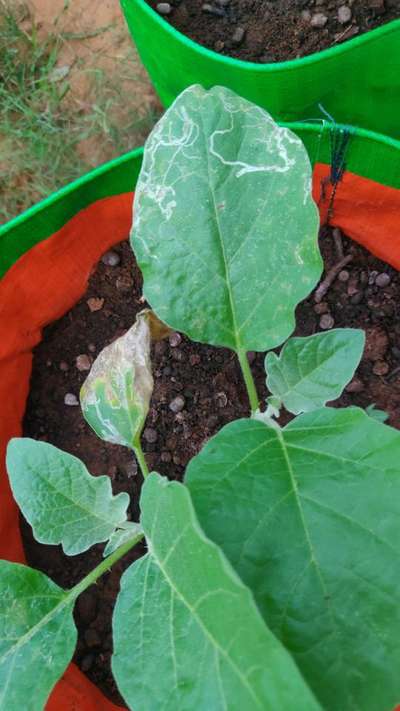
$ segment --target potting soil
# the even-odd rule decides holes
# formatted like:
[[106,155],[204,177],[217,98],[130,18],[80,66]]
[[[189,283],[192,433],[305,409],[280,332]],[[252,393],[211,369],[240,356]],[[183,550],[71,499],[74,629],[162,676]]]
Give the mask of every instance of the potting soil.
[[[139,496],[142,479],[133,454],[124,448],[100,441],[84,421],[79,406],[65,404],[66,394],[76,398],[91,362],[105,345],[124,333],[134,321],[136,313],[145,306],[141,298],[141,277],[128,243],[122,241],[99,263],[90,280],[86,294],[65,316],[45,329],[42,342],[35,348],[30,393],[24,421],[24,435],[47,441],[81,458],[93,475],[107,474],[111,478],[114,494],[126,490],[132,498],[131,519],[137,521]],[[389,414],[389,424],[400,429],[400,274],[355,243],[325,228],[320,237],[320,244],[327,273],[344,258],[350,257],[320,301],[315,302],[315,292],[297,308],[297,335],[307,335],[334,327],[358,327],[366,330],[367,342],[363,359],[353,379],[343,394],[333,405],[366,407],[372,403]],[[154,392],[142,440],[148,466],[171,478],[182,479],[186,465],[208,439],[230,420],[248,416],[248,403],[236,357],[232,352],[191,342],[181,334],[173,333],[169,339],[156,344],[153,349]],[[112,650],[111,617],[122,571],[146,549],[139,545],[79,598],[75,612],[79,635],[75,660],[82,670],[116,703],[123,703],[109,670]],[[29,526],[22,521],[24,545],[28,563],[45,572],[61,586],[72,587],[102,559],[102,544],[85,553],[71,558],[64,555],[60,547],[42,545],[35,542]],[[264,354],[249,353],[249,358],[260,396],[266,397]],[[287,414],[281,418],[281,424],[290,418]]]
[[[162,16],[177,29],[198,43],[221,54],[244,60],[262,63],[280,62],[305,56],[344,42],[390,21],[400,17],[400,0],[276,0],[269,2],[262,0],[211,0],[206,3],[202,0],[169,0],[171,11]],[[149,4],[157,11],[158,0],[148,0]]]

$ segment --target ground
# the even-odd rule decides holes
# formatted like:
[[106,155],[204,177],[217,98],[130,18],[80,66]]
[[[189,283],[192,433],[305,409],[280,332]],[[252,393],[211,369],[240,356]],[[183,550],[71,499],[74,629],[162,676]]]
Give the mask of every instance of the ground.
[[93,167],[142,144],[160,111],[160,107],[131,40],[120,9],[119,0],[32,0],[26,3],[15,0],[0,0],[0,210],[0,222],[4,222]]

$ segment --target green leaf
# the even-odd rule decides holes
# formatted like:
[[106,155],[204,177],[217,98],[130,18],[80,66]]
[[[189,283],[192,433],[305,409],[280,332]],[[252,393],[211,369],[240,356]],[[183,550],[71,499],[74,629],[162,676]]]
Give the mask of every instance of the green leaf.
[[106,541],[112,534],[117,526],[126,521],[126,512],[129,502],[129,495],[123,492],[113,497],[110,478],[106,476],[95,477],[89,474],[84,464],[77,458],[47,443],[27,438],[14,438],[9,442],[6,463],[13,495],[23,514],[32,527],[36,540],[42,543],[55,545],[61,543],[64,551],[67,555],[75,555],[86,550],[96,543]]
[[68,594],[43,574],[26,566],[5,561],[0,561],[0,710],[5,711],[42,711],[53,687],[64,671],[71,659],[76,645],[77,634],[72,615],[73,601]]
[[385,411],[376,408],[375,405],[376,404],[372,404],[367,407],[365,411],[367,415],[381,423],[383,423],[389,418],[389,414]]
[[325,708],[334,711],[391,711],[400,699],[400,551],[400,433],[375,421],[357,408],[341,410],[325,408],[297,417],[283,430],[275,429],[255,420],[240,420],[224,427],[189,464],[186,479],[200,523],[208,536],[221,547],[242,579],[252,590],[267,624],[293,654],[306,679]]
[[238,578],[219,549],[205,537],[197,522],[188,491],[181,483],[170,482],[154,473],[145,480],[141,500],[142,522],[150,552],[129,568],[123,576],[113,619],[114,641],[113,672],[120,690],[129,707],[143,711],[225,711],[282,710],[311,711],[319,708],[289,655],[266,627],[255,605],[251,593]]
[[132,538],[136,534],[138,543],[143,537],[143,531],[141,525],[137,523],[127,521],[123,526],[123,528],[119,528],[111,535],[109,540],[103,551],[103,557],[106,557],[112,553],[124,543]]
[[174,329],[185,332],[192,340],[228,347],[238,352],[267,350],[283,342],[294,329],[294,307],[310,292],[320,277],[322,265],[317,243],[319,217],[311,196],[311,167],[303,143],[290,130],[278,126],[265,111],[223,87],[215,87],[208,91],[197,85],[185,90],[165,113],[147,140],[142,168],[135,194],[132,245],[144,278],[144,295],[158,315]]
[[117,339],[103,350],[96,359],[86,380],[81,388],[80,401],[84,417],[99,437],[109,442],[133,448],[133,442],[140,434],[148,412],[153,386],[150,357],[151,323],[152,315],[148,309],[138,313],[135,323],[124,336]]
[[319,408],[340,396],[344,387],[352,378],[362,356],[365,340],[364,331],[353,329],[336,329],[326,333],[319,333],[309,337],[288,339],[278,356],[273,352],[266,354],[265,365],[267,376],[267,387],[274,396],[278,396],[286,409],[295,414],[306,412]]

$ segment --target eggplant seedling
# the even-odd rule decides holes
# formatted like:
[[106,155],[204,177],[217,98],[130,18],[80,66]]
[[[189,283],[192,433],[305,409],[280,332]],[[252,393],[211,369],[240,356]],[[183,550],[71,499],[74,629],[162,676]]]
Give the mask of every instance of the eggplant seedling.
[[[302,141],[259,108],[221,86],[206,91],[197,85],[182,93],[156,126],[147,142],[135,197],[132,245],[144,279],[144,294],[151,308],[140,312],[132,329],[101,352],[81,390],[83,415],[101,439],[129,447],[138,459],[144,478],[140,501],[140,522],[128,521],[129,494],[113,495],[109,478],[92,476],[80,460],[46,443],[17,437],[8,444],[7,467],[14,497],[39,542],[62,546],[67,556],[79,554],[104,541],[104,560],[71,590],[63,590],[42,573],[14,563],[0,561],[0,708],[8,711],[41,709],[73,655],[77,634],[72,614],[78,596],[144,537],[148,551],[124,572],[113,618],[113,674],[128,707],[137,711],[295,711],[391,711],[400,698],[400,594],[399,590],[400,492],[400,433],[383,424],[380,411],[329,407],[353,376],[362,355],[365,335],[359,330],[339,329],[305,338],[289,338],[295,327],[295,307],[317,284],[323,268],[318,248],[318,213],[311,196],[311,167]],[[153,388],[150,353],[151,339],[163,337],[170,327],[198,341],[229,348],[237,354],[249,398],[249,417],[225,425],[190,462],[183,484],[148,471],[140,441]],[[261,404],[246,353],[266,350],[265,367],[269,398]],[[278,424],[282,408],[295,416],[284,428]]]

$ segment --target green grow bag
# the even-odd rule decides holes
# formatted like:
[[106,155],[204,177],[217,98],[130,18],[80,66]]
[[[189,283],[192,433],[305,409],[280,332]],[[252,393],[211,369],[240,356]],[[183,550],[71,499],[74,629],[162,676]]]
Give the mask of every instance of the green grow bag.
[[400,139],[399,109],[400,105],[400,19],[341,44],[304,58],[273,64],[258,64],[225,57],[201,46],[173,28],[143,0],[121,0],[121,5],[131,34],[137,46],[141,58],[164,106],[169,106],[179,93],[188,86],[198,83],[207,88],[217,85],[223,85],[266,109],[276,120],[287,121],[309,120],[322,117],[318,103],[338,122],[362,127]]

